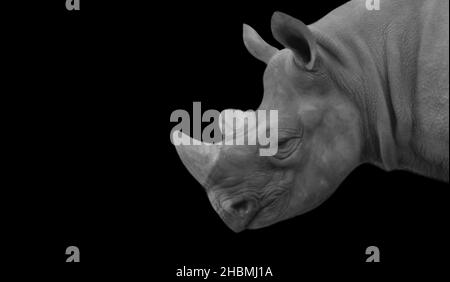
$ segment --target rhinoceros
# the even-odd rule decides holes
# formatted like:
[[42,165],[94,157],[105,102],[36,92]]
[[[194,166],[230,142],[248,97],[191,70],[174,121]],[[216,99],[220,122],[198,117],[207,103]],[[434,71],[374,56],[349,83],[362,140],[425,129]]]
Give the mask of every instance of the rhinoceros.
[[350,172],[363,163],[371,163],[387,171],[406,170],[428,177],[448,182],[449,176],[449,0],[381,0],[379,10],[367,9],[365,0],[352,0],[337,8],[310,26],[282,12],[275,12],[271,19],[271,30],[274,37],[285,48],[280,50],[268,44],[249,25],[243,24],[243,41],[250,54],[267,64],[263,78],[264,90],[263,99],[258,110],[278,110],[278,150],[274,156],[262,156],[258,154],[258,145],[226,145],[222,142],[211,144],[175,146],[178,154],[189,171],[204,188],[213,207],[225,223],[235,232],[263,227],[307,212],[323,203],[337,188]]

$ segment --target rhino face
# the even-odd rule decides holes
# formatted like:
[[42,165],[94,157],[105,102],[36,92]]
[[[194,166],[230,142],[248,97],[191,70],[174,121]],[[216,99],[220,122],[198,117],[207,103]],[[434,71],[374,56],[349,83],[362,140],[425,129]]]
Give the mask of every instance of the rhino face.
[[[354,105],[344,94],[323,68],[325,64],[320,63],[321,57],[312,34],[303,23],[284,14],[275,13],[272,19],[272,32],[275,38],[287,48],[280,51],[264,42],[254,30],[244,24],[244,43],[251,54],[268,64],[264,76],[264,95],[259,110],[278,110],[278,150],[274,156],[260,156],[259,145],[226,145],[222,143],[198,146],[175,146],[184,164],[205,189],[213,207],[226,224],[233,230],[237,232],[247,228],[251,229],[263,227],[303,213],[316,207],[328,197],[359,162],[360,150],[360,124],[359,113]],[[272,125],[268,123],[262,125],[268,131]]]

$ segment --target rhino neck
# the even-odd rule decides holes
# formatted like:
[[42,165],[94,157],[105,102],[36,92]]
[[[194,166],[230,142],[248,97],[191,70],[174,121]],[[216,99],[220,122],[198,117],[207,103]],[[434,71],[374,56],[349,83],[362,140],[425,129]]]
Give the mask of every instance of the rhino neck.
[[[383,6],[380,11],[368,11],[362,1],[351,1],[331,12],[331,13],[309,27],[316,36],[324,68],[355,104],[361,115],[361,133],[363,142],[361,161],[372,163],[386,170],[407,169],[420,174],[448,181],[448,167],[446,176],[437,166],[430,164],[414,149],[421,146],[414,136],[413,102],[417,75],[417,48],[420,44],[416,35],[419,25],[415,24],[418,9],[411,11],[411,5],[421,5],[422,2],[400,1],[382,2]],[[412,22],[409,26],[404,23]]]
[[[362,144],[360,162],[369,162],[381,167],[386,170],[392,170],[398,168],[397,148],[393,132],[394,113],[390,109],[390,100],[383,90],[381,79],[378,75],[375,64],[368,58],[364,58],[365,63],[361,60],[357,61],[353,56],[345,44],[322,32],[311,28],[317,39],[317,43],[321,57],[321,63],[340,89],[341,93],[345,93],[359,111],[361,121],[360,126]],[[361,63],[367,68],[363,71],[360,63]]]
[[387,69],[384,50],[383,33],[384,27],[389,24],[389,20],[380,17],[377,22],[371,22],[374,17],[369,17],[368,12],[360,1],[351,1],[332,12],[321,20],[310,26],[310,28],[316,37],[322,62],[332,78],[359,110],[361,117],[361,127],[362,149],[361,162],[370,162],[386,170],[391,170],[399,168],[399,147],[396,139],[397,135],[394,131],[403,126],[403,131],[411,125],[405,124],[398,124],[385,73]]

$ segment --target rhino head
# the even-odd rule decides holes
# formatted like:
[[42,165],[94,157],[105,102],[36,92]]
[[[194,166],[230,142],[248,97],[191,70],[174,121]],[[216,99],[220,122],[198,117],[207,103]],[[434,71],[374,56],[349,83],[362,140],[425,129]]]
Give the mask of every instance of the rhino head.
[[[185,166],[204,188],[213,207],[226,224],[236,232],[246,229],[260,228],[304,213],[316,207],[329,197],[348,174],[360,163],[361,145],[360,115],[355,104],[351,101],[329,73],[323,50],[319,48],[311,30],[300,21],[277,11],[272,17],[271,26],[274,38],[286,48],[279,50],[265,42],[250,26],[243,24],[243,39],[246,47],[253,56],[267,64],[263,79],[264,93],[262,103],[257,110],[278,110],[278,150],[274,156],[261,156],[258,143],[254,145],[227,145],[223,142],[212,144],[194,145],[177,145],[176,149]],[[271,123],[266,123],[261,125],[270,129]]]

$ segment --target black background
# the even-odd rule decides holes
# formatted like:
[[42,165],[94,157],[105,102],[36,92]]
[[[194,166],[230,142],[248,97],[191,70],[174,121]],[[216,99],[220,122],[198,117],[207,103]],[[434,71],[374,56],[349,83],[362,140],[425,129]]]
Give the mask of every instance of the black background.
[[[176,269],[184,265],[199,268],[226,266],[271,266],[275,280],[290,281],[312,274],[319,278],[338,272],[355,273],[363,277],[413,274],[417,272],[433,273],[448,254],[448,185],[405,172],[385,172],[365,164],[351,173],[329,200],[311,212],[266,228],[234,234],[221,220],[211,206],[203,190],[183,166],[169,140],[169,132],[175,124],[169,121],[170,114],[177,109],[192,111],[192,101],[202,101],[202,110],[231,108],[256,109],[262,98],[262,76],[265,66],[246,51],[242,41],[242,23],[250,24],[268,43],[281,48],[270,34],[270,16],[276,10],[288,13],[309,25],[346,1],[313,1],[229,2],[176,2],[82,1],[80,11],[66,11],[64,1],[34,1],[3,8],[7,69],[5,79],[5,127],[12,130],[5,150],[13,156],[7,164],[3,200],[4,233],[11,235],[3,241],[4,258],[23,268],[35,266],[61,277],[113,276],[117,274],[136,275],[156,281],[176,279]],[[366,264],[365,248],[371,245],[379,246],[382,261],[378,264]],[[79,264],[66,264],[65,248],[71,245],[80,247],[81,260]]]

